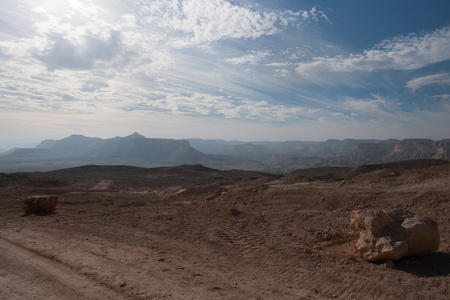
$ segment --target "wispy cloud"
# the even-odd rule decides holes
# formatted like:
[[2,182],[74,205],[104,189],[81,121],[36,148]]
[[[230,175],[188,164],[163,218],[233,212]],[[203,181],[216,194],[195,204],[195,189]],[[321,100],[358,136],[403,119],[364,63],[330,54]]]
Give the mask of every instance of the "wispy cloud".
[[397,38],[386,40],[372,49],[356,54],[351,54],[347,57],[317,57],[313,61],[298,63],[297,72],[306,76],[311,73],[342,72],[362,71],[391,70],[411,70],[420,68],[435,63],[450,60],[450,27],[445,27],[434,31],[418,35],[414,34]]
[[407,87],[412,89],[415,90],[421,88],[425,86],[435,85],[442,86],[450,86],[450,73],[440,73],[442,74],[437,74],[420,77],[411,80],[407,82]]
[[[152,3],[153,8],[159,9],[162,7],[170,9],[164,12],[169,14],[172,18],[166,18],[163,13],[163,18],[159,18],[158,25],[162,28],[166,28],[170,30],[182,32],[188,36],[178,40],[179,44],[194,45],[211,42],[227,38],[257,38],[263,35],[268,35],[273,34],[278,31],[277,23],[283,21],[283,17],[274,12],[263,12],[253,11],[247,8],[235,5],[223,0],[214,0],[210,1],[200,0],[178,2],[176,6],[168,7],[165,1]],[[146,20],[151,20],[153,16],[149,16]]]
[[158,29],[165,39],[169,38],[168,43],[177,47],[189,47],[231,38],[238,39],[255,39],[262,36],[275,34],[293,22],[297,22],[301,19],[305,20],[310,19],[327,18],[324,13],[315,9],[295,12],[288,10],[282,11],[254,8],[237,5],[224,0],[196,0],[174,1],[156,0],[158,1],[141,1],[142,8],[137,14],[137,18],[147,26]]
[[276,121],[277,122],[300,118],[314,113],[315,111],[299,107],[291,107],[286,105],[276,104],[271,104],[266,101],[236,100],[229,97],[198,93],[173,93],[171,92],[152,99],[146,97],[130,103],[124,103],[123,110],[144,111],[155,111],[180,115],[193,116],[197,117],[202,116],[219,117],[227,119],[236,119]]
[[436,99],[443,99],[445,100],[450,99],[450,94],[442,94],[440,95],[435,95],[431,96],[431,98]]
[[254,64],[260,61],[265,57],[271,55],[271,51],[269,50],[266,50],[262,51],[250,51],[252,52],[243,56],[234,58],[226,59],[226,62],[237,65],[242,64]]
[[397,119],[401,115],[397,113],[401,110],[395,103],[392,99],[386,99],[379,95],[372,95],[372,98],[361,99],[352,97],[346,97],[344,103],[343,101],[342,107],[349,115],[360,118],[360,117],[372,119],[390,118],[397,117]]
[[105,41],[97,35],[85,35],[80,37],[80,44],[73,44],[70,40],[59,34],[54,34],[48,37],[53,43],[43,50],[35,53],[34,57],[44,63],[49,70],[62,69],[91,69],[97,64],[102,62],[107,63],[111,62],[117,54],[121,51],[120,40],[120,34],[116,31],[111,31],[109,36]]

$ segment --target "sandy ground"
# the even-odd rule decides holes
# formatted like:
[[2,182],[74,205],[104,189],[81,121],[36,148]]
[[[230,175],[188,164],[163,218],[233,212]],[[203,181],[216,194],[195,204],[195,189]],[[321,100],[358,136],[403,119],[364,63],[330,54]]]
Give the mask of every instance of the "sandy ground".
[[[176,171],[147,174],[122,171],[117,172],[29,174],[13,177],[3,176],[0,187],[0,299],[330,299],[450,299],[450,182],[449,165],[406,171],[378,170],[345,180],[307,180],[300,176],[277,177],[260,174],[206,172],[195,170],[181,174]],[[367,208],[386,209],[404,209],[434,218],[439,223],[441,236],[439,252],[427,257],[402,259],[393,268],[367,262],[357,256],[353,247],[355,238],[349,230],[351,210]],[[22,201],[34,194],[55,194],[61,199],[56,214],[22,217]]]

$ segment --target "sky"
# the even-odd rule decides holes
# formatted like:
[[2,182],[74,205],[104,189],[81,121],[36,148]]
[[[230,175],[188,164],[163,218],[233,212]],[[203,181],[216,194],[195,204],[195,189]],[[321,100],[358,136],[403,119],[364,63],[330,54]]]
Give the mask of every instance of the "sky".
[[137,132],[151,138],[196,138],[253,141],[282,141],[289,140],[320,141],[328,139],[363,138],[387,139],[420,138],[441,139],[450,137],[450,1],[446,0],[315,0],[237,0],[6,0],[0,2],[0,148],[28,143],[38,143],[45,139],[60,139],[73,134],[105,138],[128,135]]

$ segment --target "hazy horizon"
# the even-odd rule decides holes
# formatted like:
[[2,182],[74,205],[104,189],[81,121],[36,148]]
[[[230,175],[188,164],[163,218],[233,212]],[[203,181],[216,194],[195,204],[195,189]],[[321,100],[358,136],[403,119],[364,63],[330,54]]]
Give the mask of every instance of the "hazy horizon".
[[[217,139],[212,139],[193,137],[187,138],[177,138],[174,140],[191,140],[195,139],[206,140],[220,140],[228,142],[234,141],[247,143],[256,142],[285,142],[289,141],[312,142],[323,142],[327,140],[344,140],[348,139],[363,140],[369,140],[373,139],[369,137],[365,138],[351,138],[337,139],[331,138],[323,140],[243,140],[233,139],[229,140],[216,138]],[[5,152],[11,150],[15,148],[34,148],[42,142],[46,140],[61,140],[59,139],[47,138],[49,139],[44,139],[37,142],[20,142],[22,143],[6,142],[0,143],[0,153]],[[94,138],[109,139],[117,137],[121,137],[122,138],[130,135],[134,133],[130,133],[123,136],[117,136],[119,135],[105,137],[84,135],[89,138]],[[375,140],[388,140],[393,139],[393,140],[416,139],[429,139],[422,137],[410,137],[408,138],[404,138],[398,139],[394,138],[380,139],[374,139]],[[147,138],[157,138],[166,139],[162,137],[150,137],[143,135]],[[69,137],[72,135],[82,135],[75,133],[68,136],[63,137],[62,139]],[[448,138],[439,139],[437,140],[450,139],[450,137],[446,137]],[[140,134],[142,133],[136,132],[134,132]],[[431,139],[436,141],[436,139]],[[167,138],[168,139],[172,138]]]
[[424,1],[417,0],[339,1],[304,0],[300,1],[152,0],[119,1],[115,0],[19,0],[0,2],[0,149],[10,150],[1,145],[37,144],[46,139],[59,139],[75,134],[104,138],[123,136],[138,132],[146,137],[180,139],[194,138],[251,141],[323,141],[329,139],[385,139],[426,138],[436,140],[447,138],[450,126],[450,2],[446,0]]

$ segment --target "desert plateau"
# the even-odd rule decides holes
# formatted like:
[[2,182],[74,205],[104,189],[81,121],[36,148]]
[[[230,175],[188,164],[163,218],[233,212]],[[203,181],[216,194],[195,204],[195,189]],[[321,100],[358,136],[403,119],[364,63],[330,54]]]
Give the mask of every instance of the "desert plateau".
[[[92,165],[46,172],[2,173],[0,180],[0,299],[448,299],[450,278],[450,161],[436,159],[407,161],[355,167],[327,167],[297,170],[286,174],[276,174],[236,170],[219,170],[196,165],[150,168]],[[394,263],[371,263],[358,256],[354,249],[355,237],[350,230],[350,213],[356,209],[406,210],[433,218],[439,224],[440,242],[438,251],[430,256],[404,258]],[[25,199],[34,195],[56,195],[60,201],[54,214],[23,216],[22,206]]]

